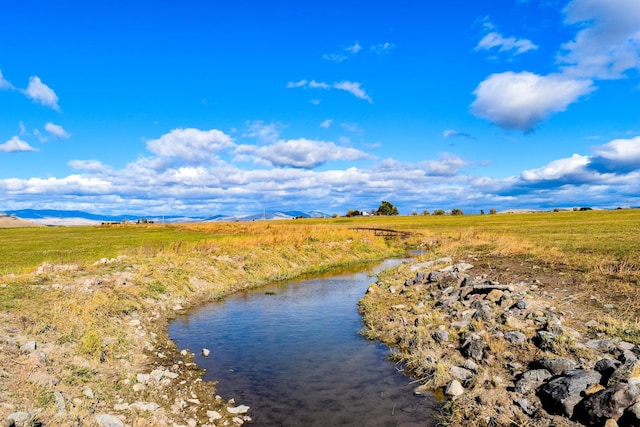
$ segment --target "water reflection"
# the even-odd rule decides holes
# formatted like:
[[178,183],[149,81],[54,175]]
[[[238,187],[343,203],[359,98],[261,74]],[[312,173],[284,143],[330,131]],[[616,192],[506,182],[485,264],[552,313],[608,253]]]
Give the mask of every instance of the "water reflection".
[[[207,369],[204,379],[218,381],[217,392],[226,398],[235,397],[236,401],[250,406],[253,425],[272,426],[333,426],[337,425],[386,426],[436,425],[431,415],[437,407],[434,399],[413,396],[411,381],[386,359],[389,350],[378,343],[370,342],[360,336],[361,319],[357,311],[357,304],[377,270],[390,266],[389,262],[367,273],[355,273],[276,284],[230,297],[223,301],[205,306],[175,320],[170,327],[170,334],[180,348],[190,348],[195,354],[198,365]],[[207,359],[200,355],[202,347],[212,351]]]

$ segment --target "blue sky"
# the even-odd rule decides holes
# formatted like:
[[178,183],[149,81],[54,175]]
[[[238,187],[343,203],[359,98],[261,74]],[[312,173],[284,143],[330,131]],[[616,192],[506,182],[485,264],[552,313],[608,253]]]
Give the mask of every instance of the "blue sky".
[[387,199],[407,215],[413,211],[459,208],[470,214],[493,209],[546,209],[579,206],[610,207],[640,204],[640,3],[636,0],[547,0],[343,2],[255,1],[60,2],[5,0],[0,14],[0,209],[78,209],[96,213],[169,214],[185,215],[251,213],[267,210],[318,210],[331,214],[354,209],[371,210]]

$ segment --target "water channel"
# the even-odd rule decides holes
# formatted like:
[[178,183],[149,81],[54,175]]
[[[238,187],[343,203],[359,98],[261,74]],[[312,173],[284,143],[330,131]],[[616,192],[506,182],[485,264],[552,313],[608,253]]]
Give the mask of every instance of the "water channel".
[[[237,403],[248,405],[255,426],[436,426],[433,415],[438,406],[435,399],[415,396],[411,393],[416,384],[388,359],[389,349],[379,343],[369,341],[358,334],[362,326],[356,306],[377,272],[400,261],[390,260],[366,272],[352,273],[275,284],[237,294],[220,301],[203,306],[175,319],[170,325],[169,334],[181,349],[188,348],[196,354],[196,363],[207,370],[203,379],[217,381],[216,392],[225,398],[234,397]],[[207,348],[212,353],[206,358],[201,355],[201,348]]]

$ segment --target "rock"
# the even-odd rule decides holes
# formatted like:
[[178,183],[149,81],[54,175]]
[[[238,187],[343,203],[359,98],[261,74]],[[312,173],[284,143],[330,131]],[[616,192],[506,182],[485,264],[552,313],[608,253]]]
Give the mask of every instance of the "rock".
[[498,289],[494,289],[489,292],[485,298],[489,301],[495,303],[501,299],[504,293],[504,291]]
[[476,334],[473,333],[468,335],[465,341],[461,346],[461,350],[464,356],[472,358],[479,361],[483,359],[484,353],[484,349],[486,344],[483,338]]
[[440,330],[440,329],[435,331],[433,335],[433,339],[437,342],[447,342],[449,339],[449,333],[445,330]]
[[84,386],[82,392],[84,396],[90,399],[92,399],[95,397],[92,388],[88,386]]
[[601,425],[605,423],[607,419],[612,419],[617,420],[622,416],[626,408],[634,404],[639,395],[639,391],[635,384],[615,384],[584,399],[579,407],[581,411],[577,412],[584,423],[588,425]]
[[145,389],[146,388],[144,384],[140,383],[135,383],[132,388],[134,392],[139,392]]
[[515,305],[518,309],[524,310],[528,308],[528,304],[526,300],[522,299],[521,299],[517,301]]
[[140,373],[136,375],[137,382],[140,383],[145,384],[149,382],[151,378],[149,374],[144,374]]
[[464,368],[469,370],[475,373],[477,373],[479,368],[477,364],[472,360],[471,359],[467,359],[464,363],[463,366]]
[[600,372],[602,376],[605,383],[607,383],[613,374],[620,364],[620,363],[612,359],[607,358],[599,360],[595,364],[594,369],[599,372]]
[[[486,322],[490,322],[494,320],[495,319],[495,315],[493,311],[487,304],[484,304],[473,314],[472,318],[475,320],[480,320],[486,323]],[[472,306],[473,308],[473,303]]]
[[114,410],[119,411],[123,411],[129,409],[129,406],[131,406],[127,403],[117,403],[119,404],[114,404]]
[[416,271],[418,270],[431,268],[433,265],[438,264],[451,264],[453,260],[449,257],[443,257],[435,260],[428,261],[420,263],[413,264],[410,268],[410,271]]
[[619,420],[619,424],[622,426],[640,426],[640,401],[628,407],[624,414]]
[[7,418],[7,425],[10,427],[31,427],[33,423],[34,419],[34,415],[28,412],[16,412],[11,414]]
[[511,331],[509,332],[505,332],[504,335],[505,340],[506,340],[513,344],[518,344],[526,342],[526,337],[522,332],[518,331]]
[[36,350],[37,349],[37,345],[35,341],[30,341],[21,346],[21,351],[26,353],[30,353]]
[[474,374],[472,371],[462,367],[457,366],[453,366],[450,368],[450,372],[454,378],[463,382],[469,381],[473,378]]
[[552,377],[552,374],[546,369],[533,369],[535,370],[530,370],[523,373],[521,377],[526,380],[533,381],[541,383],[548,379]]
[[548,350],[552,349],[556,338],[555,334],[548,331],[538,330],[534,342],[540,349],[544,350]]
[[204,357],[208,357],[210,354],[210,350],[206,348],[203,348],[202,350],[202,354]]
[[533,416],[537,411],[537,409],[530,403],[528,399],[524,398],[513,401],[523,410],[523,412],[528,415]]
[[622,365],[615,370],[607,381],[607,385],[611,385],[622,382],[629,383],[640,384],[640,360],[634,359],[630,359],[625,361]]
[[101,414],[96,416],[96,420],[97,424],[101,427],[125,427],[125,425],[120,419],[115,416],[107,414]]
[[164,375],[164,371],[159,369],[155,369],[157,370],[153,370],[150,374],[151,379],[152,379],[157,382],[159,382],[163,379]]
[[548,370],[554,375],[558,375],[567,370],[574,369],[577,367],[577,363],[570,359],[561,357],[559,358],[544,359],[537,361],[537,365],[538,364]]
[[249,406],[244,405],[240,405],[236,407],[228,407],[226,408],[229,413],[234,415],[241,414],[245,414],[250,410]]
[[448,396],[455,397],[462,395],[464,393],[464,389],[460,382],[457,380],[452,380],[452,381],[448,383],[444,391],[444,394]]
[[58,414],[64,416],[66,416],[66,407],[65,400],[61,392],[57,391],[56,390],[53,394],[55,402],[55,404],[58,410]]
[[604,427],[619,427],[619,425],[616,420],[612,419],[608,419],[604,424]]
[[209,419],[209,420],[214,421],[218,420],[222,418],[222,416],[219,412],[211,410],[207,410],[206,414]]
[[592,384],[600,383],[601,375],[598,371],[576,369],[565,371],[563,375],[552,379],[540,387],[538,394],[542,403],[549,412],[573,417],[575,407],[579,403],[582,398],[582,393]]
[[134,408],[134,409],[138,409],[144,411],[153,412],[160,408],[161,407],[157,404],[152,402],[137,402],[130,405],[129,404],[129,409]]

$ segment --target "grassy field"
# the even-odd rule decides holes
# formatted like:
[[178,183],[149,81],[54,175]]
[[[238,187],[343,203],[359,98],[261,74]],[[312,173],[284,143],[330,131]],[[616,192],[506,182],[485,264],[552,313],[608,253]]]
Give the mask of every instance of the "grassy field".
[[[140,357],[138,332],[127,332],[128,321],[138,319],[161,338],[166,318],[174,306],[219,298],[237,291],[267,283],[402,254],[407,248],[423,248],[430,256],[467,256],[532,260],[546,269],[573,278],[582,299],[588,302],[591,293],[600,292],[625,309],[609,312],[612,328],[624,330],[635,324],[640,307],[638,287],[640,283],[640,210],[603,211],[453,216],[423,216],[315,219],[237,223],[200,223],[169,225],[136,225],[105,227],[55,227],[0,229],[0,318],[7,331],[19,330],[22,335],[60,346],[59,366],[47,366],[48,371],[57,371],[66,394],[82,396],[64,359],[77,358],[97,373],[109,370],[109,374],[95,374],[88,380],[102,395],[100,405],[112,405],[115,397],[111,384],[116,381],[120,398],[134,392],[116,377],[150,362]],[[35,388],[18,374],[6,387],[18,401],[40,393],[50,397],[50,391]],[[373,232],[353,228],[384,228],[413,232],[408,239],[387,239],[375,236]],[[93,410],[93,404],[76,408],[80,420]],[[111,259],[123,255],[115,263],[99,263],[102,258]],[[42,274],[34,274],[44,262],[50,265]],[[101,386],[94,378],[113,378]],[[163,399],[149,394],[148,399]]]

